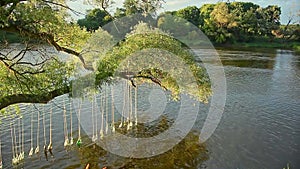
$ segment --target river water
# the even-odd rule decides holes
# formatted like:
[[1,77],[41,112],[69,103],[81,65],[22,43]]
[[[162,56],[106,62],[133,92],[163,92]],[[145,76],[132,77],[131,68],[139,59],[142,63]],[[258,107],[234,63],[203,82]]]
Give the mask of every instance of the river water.
[[[67,96],[62,96],[55,99],[52,104],[53,112],[53,148],[54,158],[49,156],[47,162],[42,151],[39,156],[35,154],[30,159],[27,155],[31,145],[31,113],[34,112],[34,121],[33,144],[36,148],[37,126],[37,111],[41,110],[40,123],[40,150],[44,143],[42,115],[45,111],[46,140],[49,141],[49,114],[51,105],[21,106],[24,124],[25,161],[14,168],[83,168],[87,164],[91,164],[92,168],[102,168],[106,166],[110,168],[200,168],[217,169],[221,168],[248,169],[252,168],[281,169],[289,164],[290,168],[300,168],[300,66],[300,56],[288,51],[279,50],[275,51],[244,51],[219,49],[218,52],[223,63],[227,82],[227,95],[225,109],[221,121],[212,136],[201,146],[192,147],[191,151],[180,145],[175,149],[173,154],[169,152],[153,158],[136,160],[122,157],[107,152],[98,146],[93,145],[87,136],[91,133],[82,129],[83,146],[79,148],[74,145],[64,150],[64,146],[63,106],[65,101],[69,135],[70,133],[70,109],[73,113],[72,133],[76,141],[78,134],[78,123],[75,109],[77,104],[70,104]],[[2,117],[1,133],[3,168],[12,168],[11,161],[12,157],[11,138],[11,122],[15,119],[16,135],[18,139],[18,118]],[[159,105],[163,100],[168,100],[165,113],[172,120],[172,112],[176,112],[179,104],[166,98],[162,98],[153,103],[147,103],[147,96],[152,97],[151,93],[147,92],[151,88],[160,93],[158,87],[144,86],[139,93],[138,110],[149,109],[150,104]],[[200,104],[200,110],[193,131],[200,131],[206,117],[209,104]],[[185,146],[189,142],[193,143],[197,142],[192,135],[185,138]],[[87,104],[81,108],[82,113],[89,112],[91,105]]]

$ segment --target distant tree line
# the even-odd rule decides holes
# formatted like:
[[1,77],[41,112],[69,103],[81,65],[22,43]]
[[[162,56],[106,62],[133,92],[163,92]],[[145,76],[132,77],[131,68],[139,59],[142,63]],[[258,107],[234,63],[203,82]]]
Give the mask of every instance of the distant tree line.
[[[174,22],[168,22],[167,14],[180,17],[185,19],[199,28],[210,38],[210,40],[216,43],[224,43],[247,42],[255,41],[257,39],[266,39],[269,41],[273,41],[275,37],[290,40],[300,40],[300,25],[293,25],[281,26],[280,22],[281,8],[276,5],[271,5],[264,8],[256,4],[249,2],[232,2],[230,3],[220,2],[215,4],[205,4],[199,8],[195,6],[191,6],[175,11],[169,11],[159,14],[157,21],[157,26],[161,28],[183,30],[184,28],[177,28],[174,26]],[[93,31],[109,22],[114,18],[118,18],[131,15],[135,13],[143,12],[145,7],[139,6],[138,2],[134,0],[125,0],[122,8],[117,8],[113,16],[100,9],[96,9],[90,10],[84,19],[78,20],[78,24],[90,31]],[[156,9],[158,4],[153,3],[147,6],[149,12],[150,11]]]

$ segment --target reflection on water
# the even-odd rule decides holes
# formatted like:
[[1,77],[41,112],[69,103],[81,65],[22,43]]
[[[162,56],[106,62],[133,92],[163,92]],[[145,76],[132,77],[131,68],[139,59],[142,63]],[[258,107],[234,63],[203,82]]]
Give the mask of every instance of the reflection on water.
[[[62,100],[66,99],[66,96],[55,98],[53,108],[53,149],[54,157],[47,162],[42,152],[39,156],[35,155],[31,158],[25,157],[24,168],[83,168],[88,164],[93,168],[166,168],[207,168],[211,169],[222,168],[283,168],[289,163],[291,168],[300,168],[299,158],[300,154],[300,77],[300,57],[288,51],[266,52],[254,51],[234,51],[218,50],[223,63],[227,80],[227,98],[225,110],[221,122],[212,137],[204,144],[199,144],[198,140],[199,132],[205,120],[209,105],[201,105],[197,121],[193,131],[182,141],[171,150],[161,155],[145,159],[135,159],[125,158],[106,152],[100,147],[93,144],[86,133],[82,133],[83,145],[80,149],[75,145],[65,150],[63,146],[64,139],[63,126]],[[0,136],[2,141],[3,168],[11,168],[11,157],[10,116],[2,119]],[[148,136],[172,124],[172,119],[176,118],[176,114],[167,114],[167,124],[163,121],[157,123],[156,127],[150,126],[140,126],[139,138],[143,132]],[[25,124],[25,149],[27,155],[30,148],[30,110],[23,106],[21,111],[25,113],[23,116]],[[73,135],[76,141],[78,135],[78,125],[76,113],[69,114],[70,110],[74,111],[67,103],[67,120],[70,121],[70,116],[73,116]],[[49,138],[49,115],[50,105],[45,106],[47,141]],[[179,106],[174,103],[169,103],[167,112],[176,112]],[[43,130],[41,124],[40,132],[41,142],[43,142]],[[41,107],[37,106],[35,112],[39,110],[43,112]],[[36,119],[32,124],[37,127]],[[36,138],[36,129],[32,138]],[[148,105],[144,102],[145,110]],[[124,134],[131,134],[120,130]],[[34,146],[36,146],[36,139],[34,139]],[[142,101],[147,103],[147,98]],[[37,113],[33,117],[37,119]]]
[[208,159],[208,151],[204,144],[199,144],[199,132],[190,132],[184,140],[183,140],[169,151],[163,154],[149,158],[143,159],[134,159],[121,157],[113,154],[108,153],[101,148],[94,144],[90,144],[79,150],[80,158],[82,164],[89,164],[93,168],[101,168],[105,167],[110,168],[140,168],[151,169],[155,168],[159,169],[174,168],[197,168],[201,167],[202,162]]

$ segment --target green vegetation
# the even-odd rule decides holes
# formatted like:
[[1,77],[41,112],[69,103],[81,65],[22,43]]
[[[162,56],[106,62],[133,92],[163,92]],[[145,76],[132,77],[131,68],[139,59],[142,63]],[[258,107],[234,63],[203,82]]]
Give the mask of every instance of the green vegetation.
[[106,24],[113,20],[112,19],[110,15],[103,10],[96,8],[97,9],[89,10],[87,15],[86,15],[84,19],[80,19],[77,21],[78,25],[82,28],[84,27],[88,30],[86,31],[94,31]]
[[[199,8],[194,6],[174,11],[166,12],[159,15],[156,21],[148,12],[156,12],[163,4],[162,0],[149,1],[137,0],[126,0],[122,8],[118,8],[113,16],[108,13],[106,9],[109,5],[109,1],[99,0],[94,0],[93,3],[99,3],[101,8],[90,10],[84,19],[78,20],[78,24],[72,22],[67,11],[68,7],[63,0],[44,1],[40,0],[33,1],[21,0],[7,0],[0,3],[0,35],[1,39],[0,68],[0,77],[1,81],[0,88],[1,93],[0,100],[0,109],[16,103],[46,102],[57,96],[70,92],[72,83],[69,79],[76,76],[76,68],[81,67],[91,70],[96,70],[96,85],[100,85],[105,82],[110,82],[119,73],[117,69],[130,54],[134,57],[135,51],[143,51],[149,48],[156,48],[171,52],[180,56],[189,67],[196,79],[196,88],[189,88],[184,85],[176,83],[178,79],[185,79],[180,76],[180,72],[172,74],[159,68],[159,64],[144,68],[142,62],[138,65],[130,65],[135,68],[134,83],[152,82],[156,83],[162,87],[171,91],[174,98],[178,98],[179,93],[187,93],[201,101],[206,102],[211,93],[209,80],[202,68],[196,65],[192,54],[187,51],[182,43],[172,37],[179,37],[191,45],[198,45],[204,42],[198,41],[197,30],[190,30],[192,24],[201,29],[216,46],[235,46],[281,48],[300,50],[299,38],[300,26],[295,24],[280,25],[279,21],[281,12],[280,7],[272,5],[264,8],[250,2],[236,2],[228,3],[220,2],[216,4],[205,4]],[[127,37],[116,44],[114,40],[112,27],[105,30],[99,28],[112,20],[124,16],[128,17],[128,23],[117,23],[120,27],[120,34]],[[140,23],[129,16],[138,12],[145,14],[140,19],[147,18],[152,23],[141,23],[129,34],[123,28]],[[46,46],[51,46],[57,51],[64,52],[73,56],[67,63],[61,61],[57,58],[57,54],[51,54],[42,48]],[[33,63],[25,60],[26,53],[35,51],[38,53],[41,60],[37,60]],[[95,48],[101,52],[94,54],[88,54],[87,49]],[[96,65],[91,62],[96,58],[102,58]],[[11,43],[19,42],[19,47],[12,47]],[[161,30],[172,30],[172,36]],[[185,35],[181,30],[188,29],[189,33]],[[166,14],[178,16],[179,18],[175,19]],[[150,25],[155,25],[160,29],[153,29]],[[164,54],[159,52],[157,56],[161,56]],[[189,20],[189,24],[183,19]],[[150,57],[145,54],[145,58]]]
[[[169,61],[172,60],[171,55],[168,61],[167,53],[164,53],[148,51],[143,53],[143,57],[128,62],[130,68],[134,69],[130,71],[138,72],[134,75],[137,77],[148,77],[150,76],[160,81],[161,86],[171,91],[174,98],[178,98],[180,93],[187,93],[201,101],[208,102],[208,98],[211,94],[209,79],[203,68],[197,66],[194,60],[194,56],[188,51],[183,49],[182,44],[158,29],[151,29],[146,23],[140,23],[135,28],[126,38],[124,42],[121,43],[103,56],[101,60],[98,64],[98,72],[96,76],[96,83],[99,84],[104,81],[108,81],[110,77],[114,76],[118,67],[120,67],[120,62],[124,61],[128,56],[132,57],[132,54],[137,51],[142,51],[145,49],[158,49],[167,51],[180,57],[184,60],[185,64],[188,65],[193,74],[196,79],[197,86],[191,87],[193,84],[189,78],[185,69],[174,69],[172,77],[161,70],[152,69],[156,67],[149,67],[150,61],[154,62],[153,66],[159,66],[159,63],[156,63],[149,58],[154,57],[152,55],[163,59],[167,59],[168,64],[173,64]],[[190,83],[181,86],[176,82],[178,80],[182,83]],[[137,83],[147,82],[144,78],[143,80]],[[174,68],[178,66],[173,65]],[[177,79],[171,79],[175,77]],[[136,60],[140,59],[140,61]]]
[[[299,24],[294,24],[280,25],[280,17],[281,11],[280,7],[272,5],[264,8],[250,2],[234,2],[230,3],[220,2],[216,4],[205,4],[199,8],[192,6],[176,11],[168,12],[161,14],[158,23],[164,27],[168,23],[163,23],[164,20],[167,20],[165,14],[171,14],[185,19],[192,23],[203,31],[215,45],[229,46],[234,45],[248,47],[267,47],[276,48],[299,49],[300,29]],[[168,27],[172,27],[171,23]]]
[[[112,17],[107,15],[105,7],[103,10],[97,9],[90,11],[86,18],[77,22],[82,26],[68,22],[69,18],[66,12],[67,8],[62,0],[52,1],[46,2],[42,0],[32,1],[1,1],[0,30],[7,35],[15,34],[11,38],[20,38],[15,40],[20,43],[12,47],[10,40],[2,40],[0,59],[0,78],[1,82],[0,87],[0,110],[13,104],[20,103],[45,103],[57,96],[72,92],[72,84],[76,83],[76,70],[81,67],[91,70],[96,70],[96,82],[95,87],[99,87],[103,82],[110,82],[118,75],[116,70],[122,61],[128,56],[134,54],[135,51],[142,51],[149,48],[155,48],[175,54],[180,57],[189,68],[195,78],[196,82],[190,82],[186,79],[193,79],[186,75],[184,70],[179,68],[170,72],[154,64],[149,67],[145,67],[142,61],[135,66],[134,83],[137,84],[146,82],[155,83],[166,89],[171,91],[174,98],[178,99],[180,93],[187,93],[200,101],[207,102],[211,93],[210,88],[210,83],[205,71],[195,63],[194,55],[187,50],[180,42],[158,29],[151,29],[147,23],[140,23],[131,33],[127,34],[125,40],[116,44],[114,42],[114,37],[104,30],[98,28],[109,21]],[[155,11],[161,4],[161,0],[146,2],[134,0],[134,6],[127,4],[133,1],[125,1],[124,5],[125,9],[125,15],[137,11],[144,13],[144,17],[152,17],[146,13]],[[53,53],[53,49],[67,53],[74,57],[69,58],[67,62],[61,61],[57,53]],[[96,65],[92,62],[97,58],[101,60]],[[157,58],[164,59],[164,54],[160,53]],[[101,1],[103,8],[103,3],[108,1]],[[145,58],[152,57],[144,55]],[[86,26],[86,30],[81,28]],[[93,51],[99,51],[94,54]],[[110,48],[111,50],[105,51]]]

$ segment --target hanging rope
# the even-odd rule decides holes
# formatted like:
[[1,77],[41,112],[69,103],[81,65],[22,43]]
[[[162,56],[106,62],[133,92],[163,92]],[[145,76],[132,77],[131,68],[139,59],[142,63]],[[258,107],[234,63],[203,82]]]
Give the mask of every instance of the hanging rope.
[[80,123],[81,113],[81,109],[82,101],[80,100],[78,104],[79,109],[78,110],[78,139],[76,143],[77,146],[80,147],[82,143],[81,138],[81,133],[80,128],[81,130],[80,126],[81,122]]
[[101,116],[101,122],[100,133],[99,136],[100,134],[100,139],[103,139],[104,135],[103,131],[104,125],[104,95],[102,92],[100,98],[100,102]]
[[95,108],[94,113],[95,111],[95,130],[96,140],[98,140],[98,111],[96,110],[98,110],[97,106],[98,108],[97,103],[97,95],[95,95],[95,100],[94,104]]
[[71,100],[69,106],[70,104],[70,143],[68,144],[73,145],[73,141],[74,142],[72,131],[73,133],[72,128],[73,128],[72,125],[73,122],[72,117],[72,112],[73,114],[72,109],[72,105]]
[[17,140],[16,136],[15,125],[13,125],[14,139],[15,154],[15,162],[16,164],[19,163],[19,159],[17,147]]
[[68,134],[67,124],[66,111],[65,101],[63,99],[63,111],[64,125],[64,132],[65,138],[64,145],[65,149],[67,145],[68,146],[69,143]]
[[132,101],[133,103],[132,99],[133,101],[132,96],[132,87],[129,83],[129,102],[130,106],[129,104],[130,110],[130,120],[129,127],[131,128],[133,125],[133,121],[132,123],[133,117],[133,105]]
[[48,161],[47,146],[46,131],[45,116],[45,106],[43,106],[43,127],[44,141],[44,152],[46,160]]
[[108,132],[109,126],[109,117],[108,113],[109,109],[108,102],[108,98],[107,85],[105,85],[105,109],[106,107],[105,111],[106,109],[105,115],[106,113],[105,123],[106,125],[105,130],[105,134],[109,133]]
[[39,115],[40,117],[39,113],[40,115],[39,111],[39,109],[37,113],[38,115],[38,120],[37,118],[38,123],[37,132],[37,146],[35,150],[35,154],[38,154],[39,152],[39,131],[40,123],[40,119]]
[[92,98],[92,107],[91,105],[92,111],[91,109],[92,113],[92,125],[93,131],[92,134],[93,132],[92,137],[92,141],[95,142],[97,140],[95,134],[95,122],[94,107],[94,95]]
[[22,124],[21,122],[22,126],[22,149],[21,158],[23,161],[25,157],[24,146],[24,126],[23,117],[22,120]]
[[21,156],[22,152],[22,151],[21,147],[22,149],[21,141],[21,124],[20,120],[21,122],[21,117],[19,117],[18,120],[18,134],[19,132],[18,141],[19,155],[18,157],[20,162],[22,159],[22,154]]
[[13,126],[12,121],[10,127],[11,125],[11,137],[12,141],[11,139],[12,151],[12,156],[13,154],[12,161],[12,165],[15,165],[17,163],[17,159],[15,155],[14,139],[13,130]]
[[53,156],[54,158],[52,151],[53,147],[52,149],[52,110],[53,112],[52,107],[52,101],[50,104],[50,113],[49,128],[49,141],[48,150],[52,158]]
[[112,121],[112,132],[115,133],[115,125],[114,122],[115,124],[114,120],[115,122],[114,117],[114,93],[113,86],[111,86],[111,107]]
[[30,158],[33,154],[33,150],[34,152],[33,147],[33,115],[32,106],[30,110],[31,110],[31,139],[30,137],[31,141],[31,147],[29,153]]
[[138,123],[137,108],[137,94],[138,90],[137,89],[137,85],[135,88],[135,105],[134,103],[135,107],[134,109],[136,110],[134,110],[135,114],[135,123],[136,127]]
[[127,83],[127,91],[126,89],[127,95],[127,130],[129,130],[131,126],[131,118],[130,109],[131,105],[130,107],[131,103],[130,98],[130,88],[129,81],[127,81],[126,85]]
[[[1,138],[1,133],[0,134],[0,169],[2,169],[3,166],[2,161],[2,146],[1,143],[2,145]],[[1,127],[0,126],[0,130],[1,132]]]
[[126,84],[127,84],[124,80],[123,86],[124,84],[123,97],[123,106],[121,116],[121,122],[119,126],[120,129],[122,127],[124,122],[125,122],[125,116],[126,102],[126,94],[127,88]]

